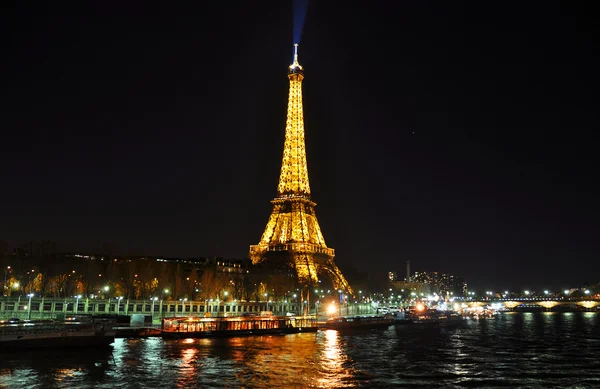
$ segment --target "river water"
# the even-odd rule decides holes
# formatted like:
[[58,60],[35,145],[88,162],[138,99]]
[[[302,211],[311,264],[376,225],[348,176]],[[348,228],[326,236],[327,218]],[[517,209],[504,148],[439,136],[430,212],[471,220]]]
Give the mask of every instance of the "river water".
[[439,388],[453,387],[600,388],[600,313],[504,313],[494,320],[467,320],[462,328],[451,330],[424,331],[387,329],[365,330],[351,334],[341,334],[332,330],[296,335],[165,341],[159,338],[137,339],[117,339],[109,351],[51,351],[10,354],[0,352],[0,387],[13,388],[314,388],[333,388],[356,387],[381,388],[406,387]]

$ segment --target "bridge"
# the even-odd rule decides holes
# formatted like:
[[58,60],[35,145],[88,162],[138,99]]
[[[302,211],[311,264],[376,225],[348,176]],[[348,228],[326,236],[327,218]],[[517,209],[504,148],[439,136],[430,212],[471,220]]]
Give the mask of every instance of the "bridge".
[[587,297],[577,298],[545,298],[526,297],[522,298],[497,298],[470,300],[462,301],[471,307],[498,304],[502,305],[506,308],[511,310],[517,307],[523,306],[528,307],[542,307],[548,310],[558,306],[562,306],[579,307],[584,309],[591,310],[600,306],[600,299]]

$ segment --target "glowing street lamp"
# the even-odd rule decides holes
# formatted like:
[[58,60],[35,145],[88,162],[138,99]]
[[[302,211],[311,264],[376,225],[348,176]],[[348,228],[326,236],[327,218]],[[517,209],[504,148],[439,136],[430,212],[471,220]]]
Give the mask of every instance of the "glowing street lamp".
[[587,295],[591,294],[590,293],[590,290],[587,289],[583,292]]
[[154,312],[154,305],[155,301],[159,300],[158,299],[158,297],[151,297],[151,314],[153,318]]
[[548,290],[544,290],[544,294],[547,295],[549,294],[549,291]]
[[328,306],[327,311],[327,312],[330,316],[335,314],[337,312],[337,308],[335,302],[333,302]]
[[525,295],[530,295],[530,291],[526,290],[524,291]]
[[187,298],[181,298],[183,299],[179,299],[182,303],[182,313],[185,313],[185,303],[187,300]]
[[81,297],[81,295],[77,295],[76,298],[76,302],[74,310],[74,313],[77,314],[78,308],[78,304],[79,300]]
[[117,298],[117,304],[116,311],[117,315],[119,315],[120,309],[120,301],[124,298],[120,296],[118,297]]
[[3,286],[4,292],[3,294],[6,295],[7,292],[5,291],[10,288],[7,285],[8,274],[11,272],[11,266],[7,266],[5,272],[5,274]]

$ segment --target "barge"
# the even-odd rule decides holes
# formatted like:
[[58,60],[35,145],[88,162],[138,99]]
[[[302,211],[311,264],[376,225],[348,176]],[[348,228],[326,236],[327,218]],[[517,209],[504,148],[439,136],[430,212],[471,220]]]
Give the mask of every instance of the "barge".
[[368,315],[370,316],[356,316],[336,317],[328,319],[324,326],[325,329],[342,330],[351,330],[367,328],[376,328],[381,327],[386,328],[394,324],[394,318],[392,315],[374,316]]
[[401,312],[397,313],[394,323],[396,329],[417,328],[427,329],[448,328],[455,328],[464,323],[462,315],[457,312],[448,310],[442,311],[443,310],[430,309],[419,306],[418,308],[407,312]]
[[225,337],[259,335],[281,335],[317,331],[317,319],[313,316],[253,316],[249,317],[218,317],[214,318],[206,317],[175,317],[162,319],[161,336],[166,339],[200,338],[215,337]]
[[105,319],[83,318],[73,318],[60,321],[54,320],[27,321],[11,320],[4,322],[0,322],[0,351],[11,350],[44,348],[89,347],[108,346],[113,343],[115,338],[114,321]]

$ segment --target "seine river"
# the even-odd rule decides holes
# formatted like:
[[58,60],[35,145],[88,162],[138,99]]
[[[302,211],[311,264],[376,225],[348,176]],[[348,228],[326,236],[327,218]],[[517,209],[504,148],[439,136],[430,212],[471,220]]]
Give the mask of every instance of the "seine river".
[[0,354],[0,387],[13,388],[315,388],[365,387],[370,388],[419,387],[425,388],[452,387],[600,388],[600,313],[505,313],[494,319],[466,322],[463,328],[445,331],[396,331],[392,328],[343,335],[333,331],[297,335],[170,341],[157,338],[141,339],[118,339],[110,351],[42,352],[15,354]]

